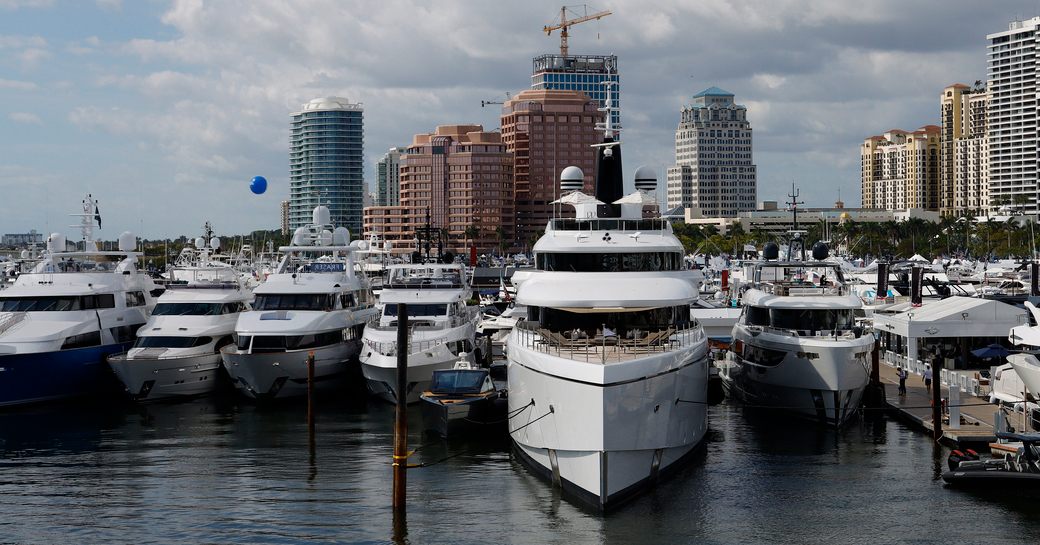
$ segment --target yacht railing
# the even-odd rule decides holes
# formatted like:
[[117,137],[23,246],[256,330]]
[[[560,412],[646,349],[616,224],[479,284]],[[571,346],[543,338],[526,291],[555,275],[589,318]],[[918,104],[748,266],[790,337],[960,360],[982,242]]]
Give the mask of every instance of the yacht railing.
[[822,286],[810,283],[793,282],[783,281],[765,282],[758,285],[757,288],[767,293],[779,296],[825,296],[846,295],[848,291],[845,286],[841,285],[835,286]]
[[[417,340],[413,338],[410,331],[408,338],[408,354],[412,354],[429,350],[438,346],[457,341],[463,339],[459,338],[454,338],[450,339],[446,338]],[[368,346],[374,351],[382,355],[390,357],[395,357],[398,352],[398,343],[395,341],[377,341],[367,338],[363,338],[364,344]]]
[[856,338],[856,332],[852,329],[835,329],[813,330],[804,330],[783,328],[779,328],[771,326],[755,325],[747,325],[747,329],[752,332],[763,332],[787,336],[806,338],[814,338],[849,339]]
[[650,355],[673,351],[704,342],[705,336],[697,321],[688,324],[650,332],[639,338],[620,338],[616,336],[598,336],[591,338],[570,339],[561,333],[550,331],[539,326],[537,322],[519,321],[514,328],[516,338],[521,346],[543,353],[577,361],[603,364],[629,361]]
[[[438,317],[431,319],[423,317],[414,317],[409,316],[409,329],[436,329],[458,327],[475,320],[480,311],[477,307],[467,306],[462,313],[443,317]],[[397,320],[394,320],[385,325],[380,324],[380,320],[377,318],[368,323],[365,327],[380,331],[396,331],[397,327]]]

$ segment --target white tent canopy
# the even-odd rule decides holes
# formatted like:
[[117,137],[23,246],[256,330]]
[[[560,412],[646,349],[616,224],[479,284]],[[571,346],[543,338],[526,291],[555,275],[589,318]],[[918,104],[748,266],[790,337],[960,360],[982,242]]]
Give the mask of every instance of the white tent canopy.
[[1007,337],[1012,327],[1029,323],[1026,310],[999,301],[979,298],[954,296],[891,315],[875,315],[874,326],[877,331],[888,332],[905,337],[916,338]]

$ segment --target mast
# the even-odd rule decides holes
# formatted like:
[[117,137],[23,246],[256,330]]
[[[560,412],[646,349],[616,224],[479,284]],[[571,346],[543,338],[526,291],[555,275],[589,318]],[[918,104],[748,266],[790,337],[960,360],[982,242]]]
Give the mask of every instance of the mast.
[[597,129],[603,130],[604,136],[602,143],[594,145],[597,149],[597,164],[595,188],[595,197],[605,204],[599,206],[598,216],[602,218],[616,218],[620,216],[620,206],[613,203],[623,197],[623,184],[622,161],[620,140],[615,138],[616,133],[620,131],[620,127],[612,126],[612,112],[618,109],[613,105],[612,92],[616,82],[610,81],[605,81],[601,83],[606,87],[607,97],[600,111],[605,113],[604,122],[597,124]]

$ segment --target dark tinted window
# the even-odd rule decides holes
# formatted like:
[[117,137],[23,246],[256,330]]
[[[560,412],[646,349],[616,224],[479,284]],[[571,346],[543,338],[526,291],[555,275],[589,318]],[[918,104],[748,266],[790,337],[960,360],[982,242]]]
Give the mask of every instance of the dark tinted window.
[[158,303],[151,314],[158,316],[179,315],[220,315],[224,306],[219,303]]
[[332,309],[334,299],[331,294],[266,294],[255,296],[255,301],[253,305],[254,310],[314,310],[323,311]]
[[136,348],[185,348],[201,346],[208,344],[212,341],[212,338],[207,336],[197,337],[148,336],[150,337],[139,337],[133,346]]
[[97,346],[101,344],[100,330],[73,336],[66,338],[61,348],[62,350]]
[[[407,313],[409,317],[432,316],[446,316],[447,312],[447,304],[407,304]],[[397,304],[387,303],[384,309],[384,316],[398,316],[398,311]]]
[[536,256],[537,269],[551,271],[590,272],[630,272],[682,270],[683,262],[681,254],[674,252],[640,252],[638,253],[541,253]]
[[762,307],[746,306],[746,323],[750,325],[769,326],[770,324],[770,314],[768,308]]
[[7,312],[36,311],[60,311],[81,310],[81,298],[72,296],[68,297],[38,297],[0,298],[0,311]]
[[478,393],[481,391],[487,372],[483,370],[458,370],[443,371],[435,372],[432,380],[430,390],[435,393],[446,394],[455,394]]

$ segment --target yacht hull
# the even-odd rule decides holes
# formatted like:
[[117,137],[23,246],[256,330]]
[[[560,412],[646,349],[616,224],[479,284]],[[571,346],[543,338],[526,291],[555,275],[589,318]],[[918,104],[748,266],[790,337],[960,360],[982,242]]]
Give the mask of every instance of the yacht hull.
[[781,409],[790,414],[830,426],[839,427],[845,424],[857,413],[865,389],[869,382],[869,357],[873,344],[873,338],[863,337],[846,341],[836,341],[813,339],[800,340],[763,334],[752,337],[738,326],[734,331],[734,340],[742,342],[746,350],[752,347],[787,353],[779,364],[770,366],[732,352],[727,363],[720,373],[727,394],[749,406]]
[[106,356],[124,351],[130,346],[126,343],[50,352],[0,355],[0,408],[73,397],[119,392],[118,384],[105,363]]
[[[510,434],[521,460],[539,474],[562,486],[564,492],[595,509],[606,510],[624,502],[654,483],[666,472],[684,460],[701,444],[707,429],[707,360],[704,349],[678,351],[652,357],[657,362],[628,362],[614,365],[639,366],[627,371],[628,378],[616,381],[581,380],[569,373],[553,374],[551,369],[565,360],[547,363],[548,356],[520,346],[510,346],[509,374],[509,422]],[[569,361],[565,365],[603,366]]]
[[1031,362],[1028,358],[1008,358],[1008,363],[1010,363],[1022,381],[1029,393],[1037,396],[1040,392],[1040,366],[1034,358]]
[[[408,355],[407,384],[407,404],[419,402],[421,394],[429,388],[434,371],[453,368],[460,357],[452,353],[444,343],[423,351],[414,353]],[[362,371],[372,394],[390,403],[396,403],[397,369],[396,356],[388,356],[374,350],[368,351],[367,346],[361,358]],[[475,363],[474,354],[468,354],[466,358],[470,363]]]
[[137,401],[152,401],[204,395],[214,392],[219,384],[219,376],[222,367],[220,354],[206,354],[191,356],[168,358],[127,358],[126,354],[119,354],[108,357],[108,364],[125,387],[128,394]]
[[320,348],[278,352],[244,353],[231,346],[221,352],[223,364],[237,390],[248,397],[260,400],[306,396],[308,375],[307,360],[309,353],[313,352],[315,357],[314,376],[316,387],[330,388],[347,377],[350,361],[357,356],[359,348],[357,341],[350,341]]

